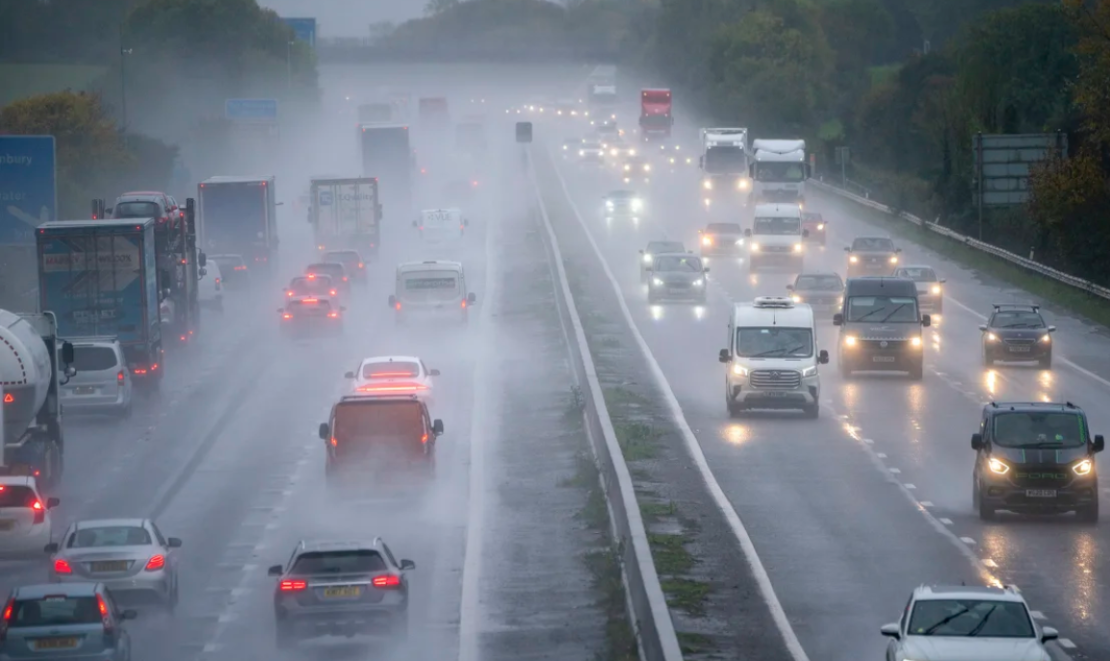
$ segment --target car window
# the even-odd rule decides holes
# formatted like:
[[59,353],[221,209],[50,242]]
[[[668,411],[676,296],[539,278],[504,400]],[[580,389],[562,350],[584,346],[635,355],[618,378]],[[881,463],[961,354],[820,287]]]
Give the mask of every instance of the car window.
[[0,485],[0,508],[24,508],[33,507],[35,502],[39,500],[34,491],[30,487],[21,485]]
[[990,326],[993,328],[1045,328],[1045,322],[1039,313],[1027,310],[997,311],[992,317]]
[[119,366],[115,350],[108,347],[86,346],[74,345],[74,361],[72,365],[79,372],[111,370]]
[[892,240],[885,238],[868,238],[857,238],[853,241],[852,250],[857,251],[894,252],[895,248]]
[[648,244],[647,248],[647,252],[653,253],[672,252],[684,252],[685,250],[683,243],[673,242],[653,242]]
[[14,604],[8,626],[14,628],[42,627],[87,624],[100,624],[102,620],[97,601],[95,596],[70,597],[62,595],[53,595],[34,599],[17,599]]
[[700,258],[691,256],[665,256],[655,257],[654,270],[662,272],[676,272],[697,273],[702,271],[702,266]]
[[813,356],[813,334],[810,328],[771,327],[737,328],[736,353],[742,357],[781,357],[800,358]]
[[936,282],[938,279],[933,269],[927,268],[904,267],[899,269],[895,272],[895,276],[910,279],[916,282]]
[[712,223],[707,226],[707,231],[711,232],[715,232],[737,234],[741,234],[742,230],[738,224],[716,223]]
[[321,275],[310,278],[308,277],[299,277],[292,280],[288,289],[295,295],[301,295],[320,294],[331,291],[332,285],[332,281],[330,276]]
[[854,296],[848,300],[848,322],[855,322],[865,321],[880,323],[890,322],[899,323],[916,322],[918,318],[916,298],[906,297],[866,296]]
[[836,275],[802,275],[797,278],[794,286],[796,290],[803,291],[839,291],[843,289],[843,281]]
[[323,551],[302,553],[296,560],[292,569],[292,574],[306,576],[328,574],[368,573],[383,571],[387,568],[384,560],[376,551],[368,550],[345,550],[341,551]]
[[152,544],[150,535],[145,528],[134,526],[103,526],[90,528],[79,528],[70,535],[66,543],[66,548],[93,548],[148,545]]
[[145,201],[130,201],[117,204],[114,208],[112,214],[113,218],[154,218],[161,217],[162,214],[160,205],[155,202]]
[[420,375],[420,367],[418,363],[407,361],[390,361],[386,362],[375,362],[367,363],[363,366],[362,373],[362,379],[389,378],[414,378]]
[[997,414],[994,418],[992,440],[995,444],[1005,447],[1034,447],[1050,449],[1079,447],[1087,443],[1087,434],[1084,417],[1076,413],[1057,411],[1010,411]]
[[1021,602],[967,599],[917,600],[914,605],[907,634],[917,636],[943,636],[993,638],[1033,638],[1035,634],[1028,612]]

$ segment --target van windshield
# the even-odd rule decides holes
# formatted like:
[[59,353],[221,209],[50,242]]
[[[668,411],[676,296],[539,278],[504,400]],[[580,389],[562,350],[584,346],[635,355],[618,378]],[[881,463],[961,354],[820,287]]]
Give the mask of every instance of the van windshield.
[[992,441],[1000,446],[1018,448],[1047,448],[1051,449],[1079,447],[1087,443],[1087,433],[1083,416],[1070,412],[1015,411],[999,414],[994,417]]
[[916,297],[863,296],[853,296],[848,301],[847,322],[905,323],[915,323],[919,320]]
[[444,301],[460,299],[460,290],[458,277],[454,273],[441,271],[429,271],[408,273],[403,276],[400,295],[404,300],[415,301]]
[[770,235],[796,235],[801,234],[801,222],[800,218],[779,217],[761,218],[758,217],[754,219],[753,228],[753,234]]
[[802,291],[841,291],[843,288],[843,283],[838,275],[802,275],[797,278],[794,286],[795,290]]
[[736,355],[747,358],[766,357],[804,358],[813,356],[814,349],[812,329],[806,328],[771,327],[737,328],[736,347]]

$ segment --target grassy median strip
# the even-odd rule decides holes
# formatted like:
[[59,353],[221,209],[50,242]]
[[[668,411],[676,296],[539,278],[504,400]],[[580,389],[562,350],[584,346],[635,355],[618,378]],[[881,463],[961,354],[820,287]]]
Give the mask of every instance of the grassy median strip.
[[994,255],[973,248],[953,239],[891,215],[841,199],[833,193],[820,192],[843,205],[859,206],[860,210],[853,217],[936,252],[970,269],[974,269],[1076,314],[1081,315],[1101,325],[1110,326],[1110,303],[1102,298],[1024,269]]

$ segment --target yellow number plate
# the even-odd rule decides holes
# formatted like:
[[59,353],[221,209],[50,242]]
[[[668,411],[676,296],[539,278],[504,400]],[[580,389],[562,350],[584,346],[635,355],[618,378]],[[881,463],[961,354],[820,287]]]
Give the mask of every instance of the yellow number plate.
[[67,649],[76,648],[78,643],[77,638],[49,638],[39,639],[35,641],[35,650],[61,649]]
[[323,595],[327,598],[345,598],[358,597],[361,592],[361,588],[358,586],[351,586],[347,587],[342,587],[326,588]]

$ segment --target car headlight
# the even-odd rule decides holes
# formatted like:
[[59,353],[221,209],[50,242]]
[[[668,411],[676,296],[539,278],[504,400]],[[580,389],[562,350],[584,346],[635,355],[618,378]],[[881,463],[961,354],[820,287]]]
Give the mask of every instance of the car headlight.
[[1084,476],[1088,475],[1093,471],[1094,465],[1091,459],[1084,459],[1072,466],[1072,470],[1078,475]]
[[609,153],[613,156],[617,156],[619,152],[620,151],[616,149],[612,149]]
[[916,337],[911,338],[911,345],[915,348],[920,348],[922,345],[922,341],[920,337],[914,336]]
[[819,223],[817,226],[817,230],[819,231],[823,231],[825,228],[825,227],[824,223]]
[[579,150],[579,154],[580,156],[584,156],[585,155],[585,151],[583,150]]
[[792,301],[797,304],[802,302],[802,298],[796,294],[791,296]]
[[636,150],[634,149],[630,149],[628,153],[629,153],[630,156],[635,156],[636,154]]
[[735,243],[736,246],[742,246],[744,243],[744,239],[742,238],[738,239],[737,239]]
[[750,248],[752,252],[759,252],[761,247],[760,248],[760,244],[754,242],[750,244]]
[[651,169],[651,165],[649,164],[645,164],[644,167],[644,171],[650,171]]
[[634,199],[631,201],[631,205],[633,209],[638,209],[642,208],[643,204],[642,200],[638,199]]
[[998,341],[998,337],[993,333],[989,332],[987,334],[987,340],[990,342],[994,342]]
[[662,286],[664,283],[661,279],[657,278],[653,278],[652,283],[655,286]]
[[1046,334],[1041,337],[1041,342],[1044,343],[1050,343],[1051,341],[1051,336],[1050,334]]
[[692,159],[691,157],[687,157],[685,162],[687,163],[685,164],[690,164],[692,163]]
[[802,378],[808,377],[812,377],[817,375],[817,366],[811,366],[806,368],[802,372]]
[[896,256],[892,256],[889,260],[891,264],[896,264],[898,261],[898,257]]
[[568,146],[566,145],[564,145],[563,148],[563,150],[568,150]]
[[649,254],[644,254],[643,257],[643,262],[646,263],[650,263],[653,257]]
[[793,247],[794,252],[801,252],[803,249],[803,244],[799,243],[795,243]]
[[850,256],[849,259],[850,263],[858,263],[858,257],[854,256]]
[[708,236],[704,236],[702,239],[702,244],[708,246],[712,244],[712,237]]
[[988,460],[988,467],[993,474],[1003,475],[1009,472],[1010,468],[1007,464],[993,457]]
[[670,164],[675,164],[675,160],[672,156],[669,160]]
[[933,285],[931,288],[931,293],[934,295],[939,295],[941,292],[941,287],[938,285]]
[[713,188],[713,184],[711,180],[704,180],[703,183],[703,188],[707,190],[712,190]]
[[614,207],[614,203],[611,201],[606,201],[606,207],[610,209],[611,209]]
[[849,335],[844,338],[844,342],[845,346],[852,347],[856,346],[857,342],[856,337]]
[[698,287],[703,286],[704,284],[704,279],[698,279],[692,282],[693,286]]
[[626,171],[630,171],[631,167],[631,165],[627,164],[624,165],[624,170]]
[[746,178],[742,178],[738,180],[737,188],[742,191],[750,189],[751,184],[750,180]]
[[742,377],[749,377],[749,371],[747,368],[735,363],[734,363],[731,370],[734,375]]

